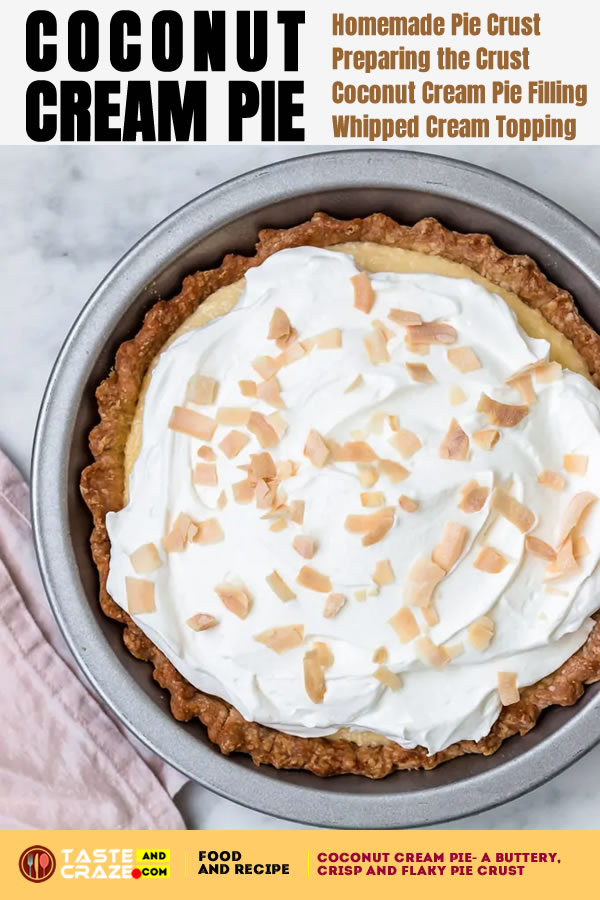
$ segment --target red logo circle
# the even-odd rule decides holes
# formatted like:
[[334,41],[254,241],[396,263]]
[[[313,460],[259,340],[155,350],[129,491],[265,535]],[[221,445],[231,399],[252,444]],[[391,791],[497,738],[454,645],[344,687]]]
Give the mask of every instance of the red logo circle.
[[140,869],[136,868],[132,870],[131,874],[134,879],[138,879],[140,878],[142,874]]
[[33,845],[22,852],[19,861],[19,869],[22,875],[29,881],[37,883],[48,880],[54,873],[56,869],[56,860],[54,855],[51,850],[41,845]]

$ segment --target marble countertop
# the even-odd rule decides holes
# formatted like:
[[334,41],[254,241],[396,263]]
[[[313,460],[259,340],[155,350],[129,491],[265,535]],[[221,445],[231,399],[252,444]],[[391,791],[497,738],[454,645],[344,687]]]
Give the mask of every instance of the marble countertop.
[[[288,147],[252,147],[90,147],[0,148],[0,264],[5,286],[0,306],[2,321],[0,334],[0,445],[27,475],[37,410],[50,369],[69,327],[98,281],[127,249],[154,224],[189,199],[224,180],[252,168],[314,148],[298,151]],[[549,195],[600,233],[600,147],[544,148],[480,147],[439,151],[498,171]],[[596,765],[600,765],[600,745],[567,771],[531,794],[489,812],[441,826],[450,828],[523,829],[543,828],[592,829],[600,827]],[[292,824],[244,809],[191,783],[176,798],[190,828],[209,829],[294,828]]]

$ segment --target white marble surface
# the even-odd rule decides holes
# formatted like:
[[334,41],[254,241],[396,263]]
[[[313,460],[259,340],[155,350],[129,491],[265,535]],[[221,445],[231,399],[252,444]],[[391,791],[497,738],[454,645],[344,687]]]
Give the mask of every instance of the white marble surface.
[[[131,244],[156,222],[189,199],[226,178],[271,161],[293,155],[293,148],[242,147],[238,148],[78,148],[52,147],[48,148],[0,148],[0,266],[4,287],[0,305],[0,445],[27,474],[37,409],[53,361],[69,327],[97,282]],[[550,196],[600,232],[600,147],[518,148],[489,147],[442,151],[504,173]],[[490,812],[449,824],[450,828],[600,828],[597,768],[600,763],[600,747],[553,781],[525,797]],[[242,808],[190,784],[177,797],[190,828],[261,829],[295,826]]]

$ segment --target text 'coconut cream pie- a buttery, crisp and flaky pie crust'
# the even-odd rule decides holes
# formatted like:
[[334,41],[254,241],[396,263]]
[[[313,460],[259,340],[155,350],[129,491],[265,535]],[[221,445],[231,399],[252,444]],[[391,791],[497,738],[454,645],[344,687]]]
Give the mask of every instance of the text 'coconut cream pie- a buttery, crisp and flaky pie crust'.
[[219,268],[188,276],[178,297],[154,304],[136,337],[120,346],[112,373],[97,389],[100,422],[89,436],[95,462],[82,473],[82,494],[94,517],[92,544],[104,613],[124,623],[124,641],[134,656],[152,662],[156,681],[171,693],[171,710],[179,721],[198,717],[223,753],[246,752],[256,762],[328,775],[353,772],[378,779],[396,769],[429,768],[464,753],[492,754],[507,737],[530,730],[546,706],[574,704],[586,684],[600,679],[600,631],[596,625],[600,523],[600,338],[580,317],[570,295],[549,282],[531,258],[504,254],[486,235],[452,233],[430,218],[407,228],[380,214],[343,222],[318,213],[311,221],[287,230],[261,232],[255,257],[228,256]]

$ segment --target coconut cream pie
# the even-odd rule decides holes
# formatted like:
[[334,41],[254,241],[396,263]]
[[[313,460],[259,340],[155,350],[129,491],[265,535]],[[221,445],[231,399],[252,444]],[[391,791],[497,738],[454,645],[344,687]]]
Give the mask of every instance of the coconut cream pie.
[[504,254],[487,236],[456,234],[429,218],[409,229],[382,215],[344,222],[322,214],[290,230],[262,232],[255,257],[229,256],[218,269],[191,274],[176,298],[154,304],[137,335],[118,350],[114,371],[97,390],[101,421],[89,438],[95,461],[82,475],[82,493],[94,517],[92,550],[100,575],[102,609],[125,625],[124,642],[135,656],[153,662],[156,681],[170,691],[173,715],[182,721],[198,716],[223,752],[245,751],[257,762],[329,775],[349,772],[380,778],[395,769],[429,768],[464,753],[493,753],[506,737],[531,730],[544,707],[572,704],[600,674],[600,633],[595,622],[600,584],[600,337],[581,319],[569,294],[548,282],[532,259]]

